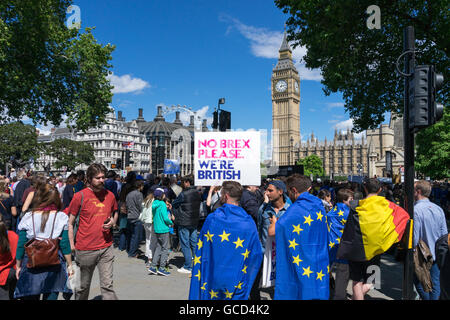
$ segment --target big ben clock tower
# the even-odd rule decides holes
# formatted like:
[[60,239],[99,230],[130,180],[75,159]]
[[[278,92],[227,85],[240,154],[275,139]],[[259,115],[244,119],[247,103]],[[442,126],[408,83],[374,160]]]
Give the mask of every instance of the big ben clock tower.
[[279,57],[278,62],[272,73],[272,104],[273,136],[273,149],[272,160],[275,165],[293,165],[295,160],[293,147],[300,144],[300,77],[294,65],[292,57],[292,51],[288,43],[285,31],[282,44],[279,50]]

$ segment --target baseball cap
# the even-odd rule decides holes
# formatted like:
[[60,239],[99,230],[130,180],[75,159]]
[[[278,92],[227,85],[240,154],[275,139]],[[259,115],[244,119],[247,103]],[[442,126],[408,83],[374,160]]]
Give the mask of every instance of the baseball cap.
[[156,188],[153,193],[155,197],[160,197],[165,193],[163,189],[161,188]]

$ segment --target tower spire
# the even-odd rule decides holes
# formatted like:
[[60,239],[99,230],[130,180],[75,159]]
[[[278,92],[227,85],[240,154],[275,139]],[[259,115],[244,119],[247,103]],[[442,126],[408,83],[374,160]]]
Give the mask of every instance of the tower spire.
[[281,46],[279,50],[280,54],[282,52],[288,51],[292,53],[292,51],[287,40],[286,24],[285,26],[284,34],[283,36],[283,40]]

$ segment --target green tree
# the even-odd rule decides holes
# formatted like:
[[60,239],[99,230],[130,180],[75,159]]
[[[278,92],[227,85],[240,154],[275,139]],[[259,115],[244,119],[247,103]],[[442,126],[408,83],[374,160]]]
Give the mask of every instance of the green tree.
[[324,175],[324,171],[322,161],[317,155],[312,154],[298,161],[298,164],[303,165],[304,169],[304,174],[309,177],[312,173],[313,176],[318,176],[320,177]]
[[416,137],[416,154],[415,165],[416,171],[432,179],[442,179],[450,177],[450,114],[448,111],[444,116],[442,120],[438,122],[434,125],[420,132]]
[[27,162],[32,157],[35,161],[38,157],[39,153],[42,149],[37,140],[38,135],[35,128],[33,126],[24,124],[21,122],[8,123],[0,126],[0,158],[1,168],[4,168],[6,163],[10,162],[10,157],[13,156]]
[[[417,64],[434,64],[439,72],[443,73],[445,79],[449,79],[450,71],[448,58],[450,21],[448,17],[450,6],[448,0],[401,0],[397,1],[387,0],[380,0],[375,3],[372,0],[354,0],[340,1],[318,0],[275,0],[275,5],[290,16],[287,20],[288,32],[288,39],[294,42],[294,46],[305,46],[307,50],[304,60],[308,68],[321,68],[325,95],[334,92],[341,92],[345,102],[345,109],[354,121],[355,131],[361,131],[368,128],[375,128],[384,121],[384,114],[389,111],[403,112],[404,79],[396,71],[396,60],[403,51],[403,29],[410,25],[415,28]],[[367,8],[374,4],[378,5],[381,11],[381,29],[368,29],[366,22],[369,16],[366,12]],[[440,92],[439,99],[444,105],[448,105],[449,95],[449,81],[445,82],[444,88]],[[400,69],[404,69],[401,61]]]
[[59,138],[61,139],[56,139],[47,145],[46,149],[48,153],[53,157],[57,159],[54,164],[57,169],[61,169],[62,167],[66,167],[68,172],[74,169],[79,165],[82,164],[90,165],[95,159],[94,152],[94,148],[89,144],[84,142],[71,140],[66,138]]
[[51,123],[58,127],[65,119],[67,124],[73,124],[78,130],[85,130],[102,122],[109,111],[108,107],[112,99],[111,85],[108,79],[111,56],[114,46],[110,45],[103,46],[97,42],[89,27],[83,34],[75,28],[69,30],[65,24],[67,6],[71,4],[72,0],[2,0],[0,4],[0,123],[26,118],[31,119],[35,125]]

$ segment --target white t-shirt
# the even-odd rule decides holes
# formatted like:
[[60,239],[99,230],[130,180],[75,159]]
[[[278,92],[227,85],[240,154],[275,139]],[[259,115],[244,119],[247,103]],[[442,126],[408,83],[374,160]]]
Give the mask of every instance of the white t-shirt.
[[[53,222],[55,218],[55,214],[57,213],[56,219],[53,232],[52,239],[58,238],[64,230],[68,230],[68,223],[69,217],[63,212],[57,212],[53,213],[50,213],[45,227],[44,232],[41,232],[41,223],[42,213],[34,213],[34,223],[36,235],[36,238],[43,239],[50,238],[52,229]],[[27,212],[23,217],[20,222],[18,226],[19,233],[22,229],[27,231],[27,238],[30,239],[34,238],[32,215],[32,212]]]

